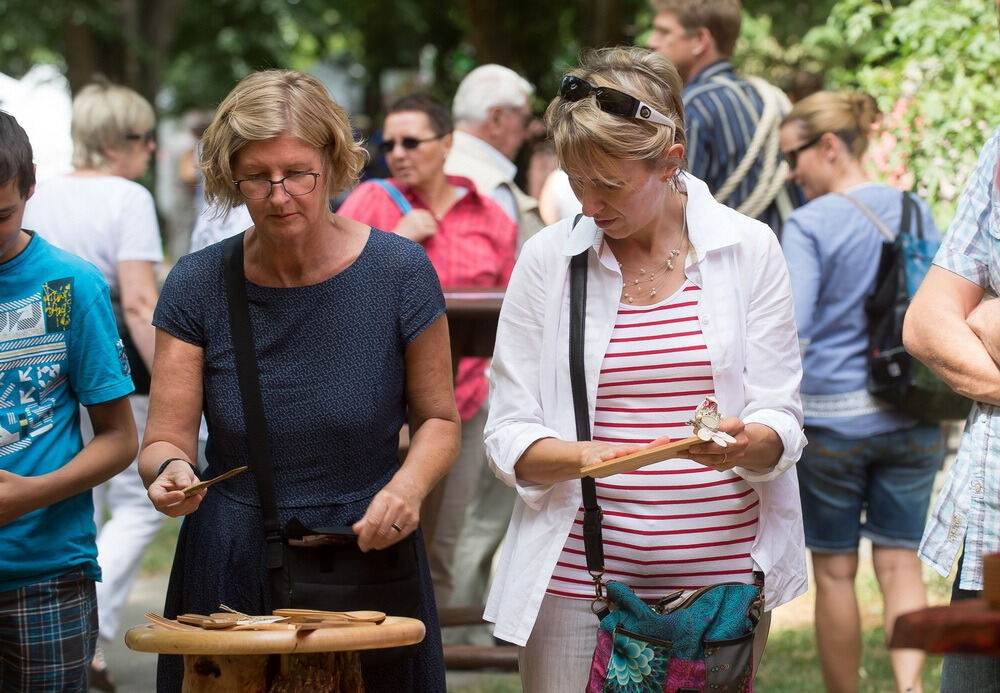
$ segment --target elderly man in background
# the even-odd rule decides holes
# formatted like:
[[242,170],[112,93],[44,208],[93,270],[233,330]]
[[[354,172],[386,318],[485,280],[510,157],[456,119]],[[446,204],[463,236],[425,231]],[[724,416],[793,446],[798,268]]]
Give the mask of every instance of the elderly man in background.
[[781,120],[790,109],[790,103],[782,91],[758,77],[737,75],[729,61],[741,29],[741,4],[739,0],[650,0],[655,17],[646,46],[665,56],[674,64],[685,84],[683,96],[688,144],[687,157],[692,175],[706,182],[717,201],[767,223],[780,238],[781,226],[794,207],[802,203],[801,193],[786,181],[788,170],[779,150],[778,130]]
[[[514,181],[517,169],[513,161],[528,135],[532,116],[530,101],[534,87],[511,69],[495,64],[487,64],[474,69],[462,80],[453,99],[452,110],[455,126],[453,145],[445,164],[445,173],[470,178],[482,194],[492,197],[518,226],[518,247],[543,226],[535,199],[524,193]],[[481,606],[484,601],[494,555],[504,534],[514,503],[513,493],[490,472],[481,440],[487,409],[485,403],[472,421],[478,426],[463,426],[463,437],[477,435],[474,445],[470,439],[463,444],[458,465],[464,468],[476,467],[479,477],[464,516],[448,570],[452,589],[441,595],[444,606]],[[490,644],[493,638],[484,627],[450,628],[442,632],[446,643]]]
[[535,88],[513,70],[496,64],[487,64],[474,69],[462,80],[453,99],[452,110],[455,123],[454,143],[445,165],[447,175],[459,175],[471,179],[481,193],[491,196],[518,226],[519,245],[542,227],[537,201],[522,191],[514,181],[517,169],[513,161],[528,135],[532,116],[530,100]]

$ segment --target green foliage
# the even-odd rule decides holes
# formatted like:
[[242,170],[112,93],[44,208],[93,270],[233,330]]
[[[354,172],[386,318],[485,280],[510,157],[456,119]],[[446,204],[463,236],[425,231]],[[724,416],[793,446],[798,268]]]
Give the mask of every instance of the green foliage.
[[996,124],[996,85],[1000,72],[1000,42],[994,5],[983,0],[913,0],[904,6],[870,0],[842,0],[835,5],[825,24],[810,31],[803,40],[805,53],[827,66],[826,79],[829,88],[862,90],[874,96],[885,114],[882,135],[872,146],[871,163],[879,177],[903,189],[913,189],[932,205],[937,222],[943,229],[952,218],[963,185],[973,169],[981,147]]

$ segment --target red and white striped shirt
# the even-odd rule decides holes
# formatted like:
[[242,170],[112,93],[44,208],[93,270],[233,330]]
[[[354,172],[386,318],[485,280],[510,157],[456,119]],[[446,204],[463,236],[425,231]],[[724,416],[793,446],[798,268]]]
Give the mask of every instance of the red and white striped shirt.
[[[656,600],[669,593],[726,581],[753,582],[750,548],[757,534],[759,498],[747,482],[731,470],[720,472],[686,459],[672,459],[646,466],[639,470],[596,480],[597,497],[603,511],[604,579],[626,583],[643,599]],[[593,437],[595,441],[647,443],[665,435],[677,440],[691,435],[688,422],[706,396],[714,394],[712,370],[697,315],[701,289],[688,281],[673,296],[657,304],[640,307],[621,305],[599,378]],[[582,532],[583,511],[580,507],[549,584],[548,594],[593,599],[593,581],[587,571]]]

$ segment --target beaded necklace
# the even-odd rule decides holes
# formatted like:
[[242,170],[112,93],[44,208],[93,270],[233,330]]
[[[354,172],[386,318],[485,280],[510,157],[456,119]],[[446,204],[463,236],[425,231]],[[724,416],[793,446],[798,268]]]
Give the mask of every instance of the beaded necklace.
[[[619,261],[618,266],[622,272],[623,280],[622,299],[630,304],[640,297],[640,292],[648,290],[645,297],[655,297],[667,274],[674,269],[674,259],[680,254],[680,250],[686,240],[687,230],[686,209],[682,207],[682,215],[683,219],[680,239],[676,247],[669,252],[665,261],[650,271],[642,267],[636,269],[626,267]],[[625,276],[626,272],[634,275],[630,282]]]

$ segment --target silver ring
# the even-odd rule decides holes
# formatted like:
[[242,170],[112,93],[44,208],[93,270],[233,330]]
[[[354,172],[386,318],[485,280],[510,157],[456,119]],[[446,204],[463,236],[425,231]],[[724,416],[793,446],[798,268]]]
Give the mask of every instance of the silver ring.
[[397,524],[394,521],[390,526],[396,531],[401,533],[403,531],[401,527]]
[[728,452],[726,452],[723,457],[722,464],[725,464],[727,460],[728,456]]

